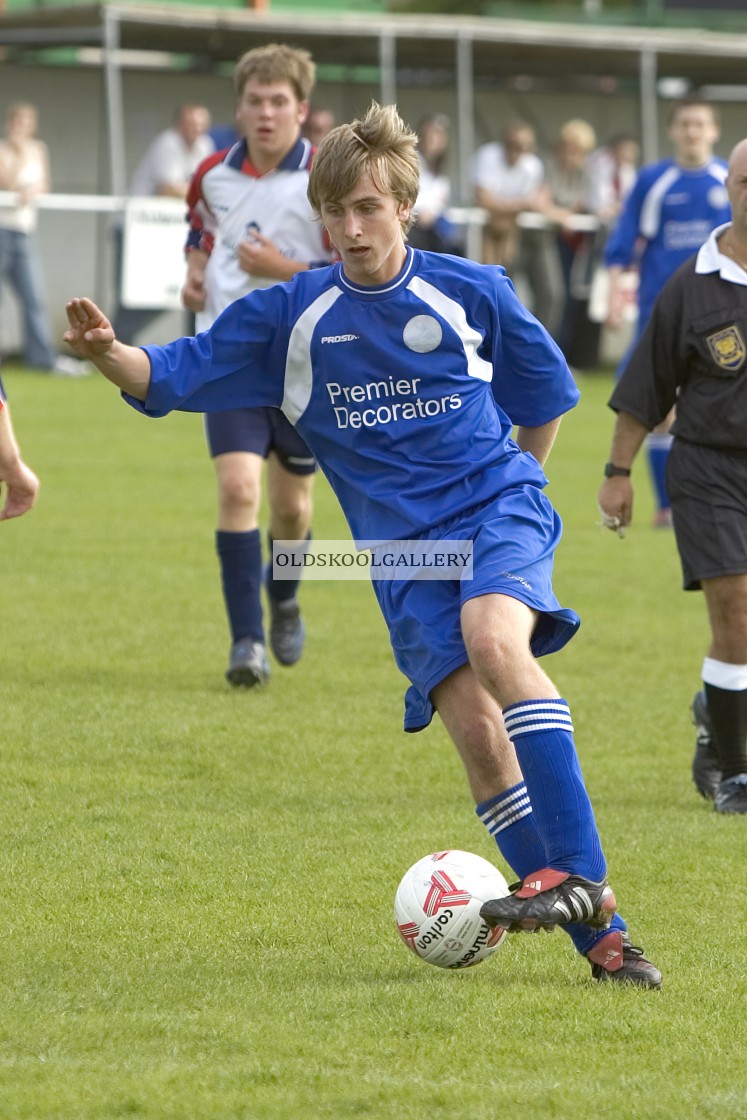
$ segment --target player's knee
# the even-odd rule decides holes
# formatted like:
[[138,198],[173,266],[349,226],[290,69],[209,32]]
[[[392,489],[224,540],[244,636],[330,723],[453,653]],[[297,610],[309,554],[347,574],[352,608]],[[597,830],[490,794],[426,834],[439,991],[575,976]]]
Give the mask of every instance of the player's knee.
[[260,503],[260,486],[258,481],[251,473],[238,470],[224,471],[219,480],[219,498],[221,506],[225,509],[241,509],[248,513],[257,511]]
[[506,636],[489,629],[477,629],[469,636],[468,649],[470,662],[481,680],[500,681],[506,677],[517,656],[515,644]]
[[274,495],[272,499],[272,511],[274,517],[289,526],[301,527],[307,529],[310,523],[312,506],[311,497],[307,490],[300,487],[295,488],[291,487],[284,489],[282,493]]

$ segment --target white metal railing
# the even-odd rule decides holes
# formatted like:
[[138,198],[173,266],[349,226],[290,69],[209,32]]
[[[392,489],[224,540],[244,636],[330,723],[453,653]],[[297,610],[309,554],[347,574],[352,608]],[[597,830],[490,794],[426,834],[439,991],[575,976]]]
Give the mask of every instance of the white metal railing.
[[[49,193],[35,197],[34,204],[39,210],[60,210],[107,213],[123,210],[128,200],[127,196],[91,194]],[[482,227],[487,219],[487,211],[479,207],[458,206],[449,208],[447,215],[449,219],[460,225]],[[517,221],[520,228],[535,229],[552,228],[557,224],[538,212],[526,211],[518,215]],[[600,222],[593,214],[578,214],[570,217],[566,224],[568,228],[582,232],[592,232],[599,228]],[[18,196],[15,192],[0,191],[0,206],[18,205]]]
[[[127,200],[123,197],[119,196],[55,193],[48,193],[36,197],[33,201],[33,205],[40,210],[54,210],[88,212],[115,212],[123,209]],[[0,191],[0,206],[18,206],[18,196],[17,192]]]
[[[57,193],[51,192],[36,197],[32,204],[40,211],[50,211],[96,215],[123,214],[130,202],[146,202],[146,199],[133,200],[120,195]],[[465,253],[473,260],[480,261],[482,254],[482,231],[489,213],[482,208],[474,206],[453,206],[447,212],[447,218],[464,229]],[[167,218],[172,227],[168,244],[174,247],[175,262],[174,267],[180,270],[183,266],[183,259],[179,250],[183,244],[176,228],[172,211],[181,208],[183,213],[184,204],[181,200],[160,198],[149,201],[168,211]],[[517,215],[517,224],[521,229],[536,230],[557,228],[558,224],[538,212],[526,211]],[[578,214],[570,217],[563,227],[582,232],[595,232],[601,223],[593,214]],[[14,192],[0,191],[0,206],[18,206],[18,195]],[[175,281],[169,286],[179,288],[180,284]],[[165,306],[170,306],[174,299],[170,297]],[[165,256],[172,256],[170,251]]]

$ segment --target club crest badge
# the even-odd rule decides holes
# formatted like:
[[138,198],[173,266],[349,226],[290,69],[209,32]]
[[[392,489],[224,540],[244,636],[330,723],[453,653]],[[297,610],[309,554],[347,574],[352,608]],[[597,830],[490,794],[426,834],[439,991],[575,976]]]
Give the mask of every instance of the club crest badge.
[[712,357],[718,366],[726,370],[733,371],[739,370],[744,363],[747,356],[747,350],[744,339],[738,325],[734,324],[705,337]]

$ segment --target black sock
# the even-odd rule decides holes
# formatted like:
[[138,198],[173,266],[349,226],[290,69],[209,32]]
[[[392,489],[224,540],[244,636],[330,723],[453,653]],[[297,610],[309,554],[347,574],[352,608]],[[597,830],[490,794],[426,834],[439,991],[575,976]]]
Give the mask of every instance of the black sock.
[[[267,538],[270,560],[268,567],[266,578],[267,593],[274,602],[286,602],[296,597],[300,579],[273,579],[272,568],[272,559],[273,537],[268,531]],[[308,549],[308,543],[311,538],[310,530],[304,542],[299,542],[294,547],[294,552],[298,555],[305,555]]]
[[233,642],[246,638],[264,642],[261,597],[262,563],[260,530],[256,529],[248,532],[234,532],[218,530],[216,534],[216,546],[220,562],[224,598]]
[[727,778],[740,774],[747,773],[747,690],[734,691],[720,688],[708,683],[704,683],[707,702],[723,777]]

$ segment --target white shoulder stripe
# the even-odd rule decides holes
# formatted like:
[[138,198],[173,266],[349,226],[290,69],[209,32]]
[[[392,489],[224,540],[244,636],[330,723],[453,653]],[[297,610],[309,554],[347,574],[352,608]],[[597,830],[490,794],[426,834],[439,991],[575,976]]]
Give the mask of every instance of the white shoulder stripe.
[[478,355],[477,350],[483,341],[483,336],[474,328],[469,325],[462,305],[448,297],[437,288],[418,276],[414,276],[406,287],[432,308],[443,319],[450,325],[462,342],[467,361],[468,375],[487,382],[493,381],[493,365]]
[[680,175],[680,169],[675,165],[667,169],[652,185],[646,195],[641,209],[640,226],[640,234],[651,241],[658,233],[660,224],[662,200],[667,191]]
[[342,294],[339,288],[332,286],[321,294],[303,313],[296,322],[291,332],[287,353],[284,386],[284,396],[280,408],[291,423],[295,423],[306,410],[311,396],[313,375],[310,353],[310,345],[313,332],[319,320]]

